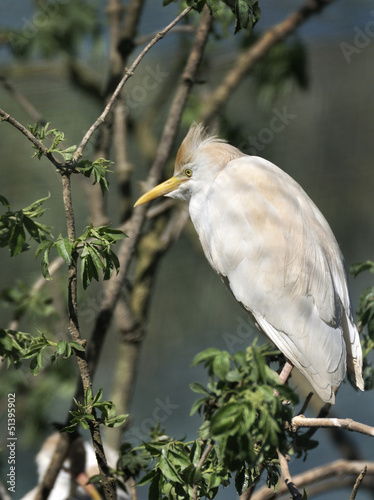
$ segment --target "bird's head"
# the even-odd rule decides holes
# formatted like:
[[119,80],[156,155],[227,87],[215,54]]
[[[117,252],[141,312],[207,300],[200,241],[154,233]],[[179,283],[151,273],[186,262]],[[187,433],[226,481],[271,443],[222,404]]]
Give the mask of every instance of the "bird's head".
[[227,164],[231,160],[242,155],[239,150],[228,144],[223,140],[214,135],[210,135],[204,127],[200,124],[193,123],[190,128],[177,153],[174,170],[174,175],[169,179],[147,192],[136,201],[135,207],[149,201],[161,196],[168,196],[176,199],[189,200],[194,192],[198,191],[208,189],[215,177]]

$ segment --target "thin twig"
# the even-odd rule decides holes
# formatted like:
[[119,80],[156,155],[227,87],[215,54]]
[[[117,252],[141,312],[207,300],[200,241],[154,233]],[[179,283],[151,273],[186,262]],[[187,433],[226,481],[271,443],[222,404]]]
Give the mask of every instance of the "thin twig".
[[74,164],[80,159],[88,142],[94,133],[102,124],[104,122],[114,103],[128,79],[132,76],[137,66],[153,46],[160,40],[184,17],[188,14],[192,7],[187,7],[165,28],[154,37],[147,45],[135,60],[128,70],[126,70],[124,75],[101,114],[95,122],[94,122],[85,135],[74,154],[72,162]]
[[[96,419],[95,410],[90,409],[94,419],[89,421],[89,427],[98,465],[102,488],[106,500],[116,500],[116,491],[114,485],[114,480],[110,477],[109,469],[103,447],[100,428],[98,420]],[[67,454],[69,450],[70,440],[64,432],[59,439],[53,456],[49,466],[38,488],[35,500],[43,500],[47,498],[54,485]],[[77,269],[78,253],[76,250],[72,252],[71,261],[69,265],[68,280],[68,298],[69,330],[72,337],[73,341],[85,347],[85,341],[81,338],[78,319],[77,292]],[[62,176],[62,186],[63,198],[68,237],[72,245],[75,241],[76,236],[75,229],[75,221],[71,195],[71,189],[70,174],[64,173]],[[84,395],[88,390],[92,390],[92,383],[91,376],[85,356],[85,351],[76,350],[75,352],[80,373]],[[70,417],[68,417],[67,424],[69,424]]]
[[324,418],[308,418],[301,415],[293,417],[291,424],[294,431],[300,428],[336,428],[348,430],[348,431],[361,433],[366,435],[374,437],[374,427],[369,426],[353,420],[352,419]]
[[285,483],[291,495],[293,500],[302,500],[302,496],[301,493],[300,493],[292,480],[288,465],[288,461],[286,457],[282,454],[278,448],[277,452],[280,465],[282,472],[282,476]]
[[[197,30],[194,26],[188,25],[184,25],[182,26],[178,26],[174,27],[170,32],[174,34],[179,33],[185,33],[189,34],[193,33]],[[158,32],[152,32],[152,33],[138,37],[135,41],[136,46],[140,46],[143,45],[153,38],[157,33]]]
[[367,472],[367,465],[364,466],[364,467],[357,478],[353,488],[352,492],[350,496],[350,500],[355,500],[358,490]]
[[[210,443],[210,444],[206,446],[199,460],[197,467],[199,470],[202,467],[206,459],[211,451],[213,447],[213,443]],[[198,484],[195,484],[193,488],[192,499],[193,500],[197,500],[198,498],[197,494],[198,492]]]

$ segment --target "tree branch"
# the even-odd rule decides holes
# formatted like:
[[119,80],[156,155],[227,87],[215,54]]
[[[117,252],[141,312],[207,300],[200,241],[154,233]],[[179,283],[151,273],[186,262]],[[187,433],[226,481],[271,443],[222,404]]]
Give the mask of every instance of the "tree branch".
[[[91,435],[99,470],[100,477],[105,499],[110,500],[116,500],[116,492],[113,479],[110,475],[108,466],[103,447],[99,423],[96,417],[94,409],[90,410],[95,419],[89,421],[89,427]],[[51,462],[38,488],[35,500],[43,500],[47,498],[54,485],[69,450],[71,439],[64,433],[59,439]],[[73,250],[69,267],[68,280],[68,300],[69,330],[72,337],[73,341],[83,346],[87,343],[81,339],[78,320],[77,291],[77,272],[78,252]],[[62,173],[62,189],[68,237],[73,246],[76,237],[75,230],[75,222],[71,194],[71,190],[70,173]],[[85,355],[85,351],[75,350],[75,353],[80,373],[84,395],[90,389],[92,393],[92,385],[91,376]],[[67,425],[69,424],[70,416],[67,417]]]
[[[367,474],[373,476],[374,476],[374,462],[352,461],[341,459],[330,463],[320,466],[297,475],[293,478],[295,483],[304,485],[304,487],[320,484],[331,478],[336,478],[337,480],[334,484],[335,489],[342,486],[342,481],[348,474],[352,480],[360,474],[363,468],[367,466]],[[265,486],[260,489],[252,496],[252,500],[268,500],[277,498],[289,493],[288,487],[284,484],[280,484],[276,494],[273,488],[269,488]]]
[[308,0],[303,6],[280,23],[270,28],[262,35],[258,41],[251,46],[239,56],[234,67],[229,72],[223,82],[218,86],[207,100],[200,120],[206,124],[210,124],[217,113],[221,112],[224,106],[233,92],[241,82],[252,70],[257,62],[266,55],[273,46],[291,34],[303,23],[311,16],[318,13],[325,7],[329,5],[334,0]]
[[293,431],[296,431],[300,428],[335,428],[348,430],[348,431],[361,433],[366,435],[374,437],[374,427],[369,426],[355,421],[351,419],[325,418],[307,418],[302,415],[294,416],[291,423]]
[[[211,451],[213,447],[213,443],[210,443],[210,444],[206,446],[201,456],[197,466],[198,469],[201,469],[207,457]],[[192,500],[196,500],[198,499],[197,495],[198,489],[198,484],[195,484],[193,488],[192,499]]]
[[367,472],[367,465],[364,466],[364,467],[357,478],[352,491],[350,498],[350,500],[355,500],[359,488]]

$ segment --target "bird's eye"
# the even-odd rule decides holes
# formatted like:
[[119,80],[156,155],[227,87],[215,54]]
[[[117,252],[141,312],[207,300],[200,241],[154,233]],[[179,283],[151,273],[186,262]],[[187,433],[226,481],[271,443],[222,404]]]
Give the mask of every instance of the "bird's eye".
[[190,169],[186,169],[185,168],[184,173],[187,177],[191,177],[192,175],[192,170]]

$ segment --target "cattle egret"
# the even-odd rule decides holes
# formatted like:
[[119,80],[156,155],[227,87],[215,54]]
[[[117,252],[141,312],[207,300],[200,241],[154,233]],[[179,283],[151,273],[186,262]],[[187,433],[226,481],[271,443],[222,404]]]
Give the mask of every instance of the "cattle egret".
[[189,202],[189,213],[202,245],[206,257],[215,271],[221,275],[235,297],[251,315],[257,328],[265,334],[285,356],[311,383],[323,401],[335,403],[335,393],[347,371],[357,387],[364,390],[362,375],[362,352],[358,332],[353,320],[343,258],[333,232],[320,211],[296,181],[272,163],[259,157],[247,155],[218,137],[209,134],[202,125],[193,124],[181,145],[176,157],[174,176],[140,197],[135,206],[163,195]]

